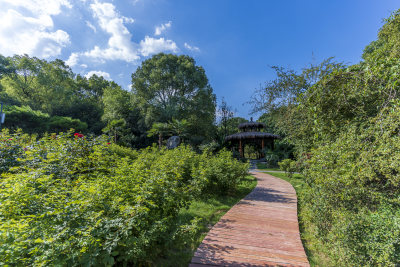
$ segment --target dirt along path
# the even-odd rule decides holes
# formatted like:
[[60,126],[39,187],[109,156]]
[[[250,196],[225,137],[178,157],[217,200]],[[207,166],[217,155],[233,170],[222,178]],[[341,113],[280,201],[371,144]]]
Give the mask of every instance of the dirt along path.
[[196,251],[189,267],[222,266],[309,266],[308,261],[300,237],[297,216],[297,200],[296,193],[291,184],[283,180],[262,172],[252,171],[251,173],[257,178],[258,184],[253,191],[229,210],[209,232]]

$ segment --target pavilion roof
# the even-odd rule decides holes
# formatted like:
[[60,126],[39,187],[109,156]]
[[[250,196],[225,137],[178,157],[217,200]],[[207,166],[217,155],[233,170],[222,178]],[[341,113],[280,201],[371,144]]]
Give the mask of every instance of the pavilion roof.
[[258,139],[267,138],[274,139],[278,139],[281,137],[279,136],[274,134],[263,132],[240,132],[227,136],[225,139],[225,141],[237,140],[252,139]]
[[239,124],[238,128],[240,129],[253,128],[257,128],[262,129],[260,128],[264,128],[267,126],[263,123],[259,122],[255,122],[251,121],[252,122],[247,122]]

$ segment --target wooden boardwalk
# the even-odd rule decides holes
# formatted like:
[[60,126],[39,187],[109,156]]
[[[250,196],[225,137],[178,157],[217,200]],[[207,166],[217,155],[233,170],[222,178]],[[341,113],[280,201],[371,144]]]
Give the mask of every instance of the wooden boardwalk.
[[221,219],[209,232],[196,251],[189,267],[224,266],[309,266],[309,264],[300,239],[297,216],[297,199],[295,189],[287,182],[262,172],[251,172],[257,177],[258,183],[255,189],[225,214]]

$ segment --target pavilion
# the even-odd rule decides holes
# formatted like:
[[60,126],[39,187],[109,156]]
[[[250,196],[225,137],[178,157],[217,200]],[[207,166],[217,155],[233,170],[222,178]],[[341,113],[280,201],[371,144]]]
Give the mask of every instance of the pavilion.
[[253,122],[253,119],[251,117],[251,121],[239,124],[238,129],[239,127],[240,132],[227,136],[225,139],[226,142],[230,142],[230,146],[231,146],[233,150],[238,149],[240,157],[244,159],[244,149],[246,144],[254,145],[256,149],[262,153],[258,153],[262,157],[264,157],[263,150],[264,152],[264,148],[268,148],[272,150],[274,149],[274,139],[281,138],[277,135],[261,131],[267,126],[263,123],[257,122]]

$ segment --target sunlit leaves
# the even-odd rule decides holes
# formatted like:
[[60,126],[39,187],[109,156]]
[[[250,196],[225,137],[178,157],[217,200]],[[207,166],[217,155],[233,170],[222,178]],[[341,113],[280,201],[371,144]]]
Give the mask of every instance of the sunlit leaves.
[[60,265],[67,264],[73,266],[83,265],[142,264],[149,263],[170,248],[171,243],[180,238],[180,233],[190,240],[190,234],[196,234],[196,225],[183,225],[176,219],[181,209],[187,207],[194,198],[203,197],[212,191],[221,194],[227,194],[234,191],[240,178],[246,175],[248,166],[233,160],[229,152],[225,151],[216,156],[209,154],[200,155],[183,146],[173,150],[159,150],[151,147],[140,151],[136,151],[113,144],[104,137],[93,138],[72,132],[55,135],[47,135],[40,139],[20,133],[10,134],[6,131],[2,131],[0,141],[2,174],[0,181],[0,263],[15,265]]

